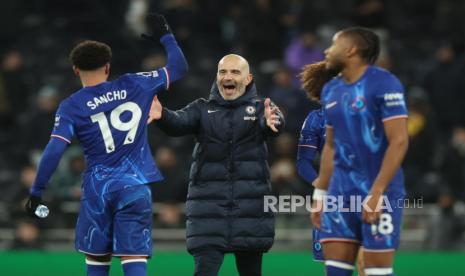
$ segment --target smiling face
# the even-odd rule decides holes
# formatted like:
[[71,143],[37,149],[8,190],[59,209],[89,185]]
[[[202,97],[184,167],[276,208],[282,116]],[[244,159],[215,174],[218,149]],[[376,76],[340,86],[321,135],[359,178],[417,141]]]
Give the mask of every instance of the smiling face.
[[230,54],[232,55],[227,55],[221,59],[218,65],[217,78],[217,85],[220,93],[225,100],[234,100],[241,96],[245,93],[246,87],[252,80],[253,78],[249,71],[249,66],[247,61],[242,56]]

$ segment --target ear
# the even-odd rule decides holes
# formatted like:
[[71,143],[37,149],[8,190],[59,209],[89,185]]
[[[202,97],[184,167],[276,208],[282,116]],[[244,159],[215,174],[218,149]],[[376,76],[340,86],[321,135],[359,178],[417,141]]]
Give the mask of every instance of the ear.
[[250,84],[251,83],[253,79],[253,75],[249,73],[246,79],[246,86]]
[[78,76],[80,76],[80,73],[79,69],[75,66],[73,66],[73,70],[75,75]]
[[353,46],[349,48],[347,52],[347,57],[350,58],[356,55],[358,51],[358,48],[355,46]]
[[110,65],[108,62],[105,66],[105,74],[108,75],[109,75],[110,71]]

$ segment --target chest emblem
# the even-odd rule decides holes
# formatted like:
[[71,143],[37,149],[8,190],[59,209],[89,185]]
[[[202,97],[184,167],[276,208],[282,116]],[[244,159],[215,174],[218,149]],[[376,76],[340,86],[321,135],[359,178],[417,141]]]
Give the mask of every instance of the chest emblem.
[[362,96],[357,96],[354,101],[351,105],[352,109],[357,112],[359,112],[363,110],[366,106],[366,99]]
[[247,106],[245,109],[246,113],[250,115],[251,115],[255,114],[256,110],[254,106]]

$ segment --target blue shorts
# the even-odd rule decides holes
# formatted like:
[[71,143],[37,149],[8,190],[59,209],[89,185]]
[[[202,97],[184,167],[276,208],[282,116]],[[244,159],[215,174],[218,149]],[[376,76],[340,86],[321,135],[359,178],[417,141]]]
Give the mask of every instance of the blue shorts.
[[127,188],[106,194],[100,197],[94,197],[82,200],[76,227],[76,234],[75,249],[81,252],[92,255],[102,255],[111,254],[115,256],[129,256],[133,255],[142,256],[152,256],[152,240],[151,236],[152,224],[152,202],[151,193],[149,185],[135,185]]
[[[362,221],[362,212],[342,212],[338,210],[334,211],[324,211],[322,216],[321,227],[319,233],[320,242],[322,243],[334,241],[359,243],[365,251],[382,252],[395,250],[399,247],[403,207],[402,209],[403,198],[387,198],[392,210],[383,210],[377,224],[368,224]],[[350,204],[345,202],[343,207],[347,208]]]

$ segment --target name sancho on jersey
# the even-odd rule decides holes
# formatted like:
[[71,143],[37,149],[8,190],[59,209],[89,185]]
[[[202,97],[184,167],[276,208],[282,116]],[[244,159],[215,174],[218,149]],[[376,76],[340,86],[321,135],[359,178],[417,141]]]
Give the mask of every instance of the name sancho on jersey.
[[98,97],[94,97],[92,101],[87,101],[87,106],[91,108],[93,110],[99,106],[100,105],[106,103],[108,103],[115,100],[121,100],[126,99],[127,95],[127,91],[123,89],[124,90],[117,90],[109,92],[106,93]]

